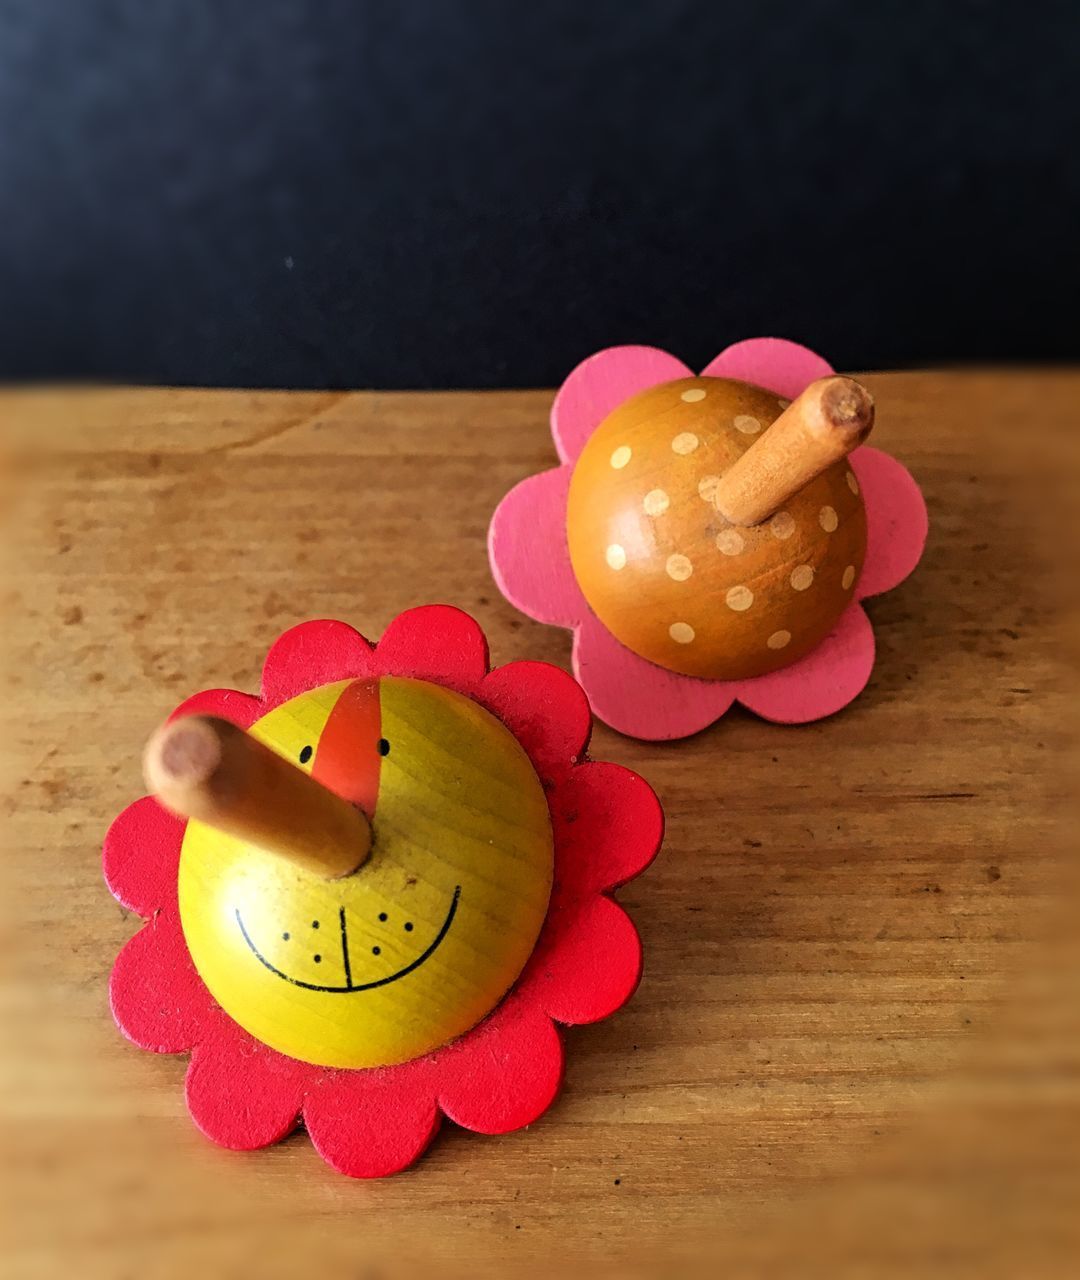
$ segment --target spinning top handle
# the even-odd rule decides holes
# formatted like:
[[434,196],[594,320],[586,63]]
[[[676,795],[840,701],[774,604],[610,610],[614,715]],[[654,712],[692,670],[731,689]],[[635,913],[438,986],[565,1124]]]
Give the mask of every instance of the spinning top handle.
[[149,787],[164,806],[181,817],[198,820],[226,834],[250,842],[305,869],[331,879],[350,874],[367,860],[371,847],[371,827],[364,813],[241,729],[220,718],[192,715],[165,724],[151,737],[144,756],[144,776]]
[[715,506],[734,525],[753,526],[773,515],[793,495],[833,463],[841,459],[865,440],[874,423],[874,403],[868,391],[859,383],[847,377],[831,376],[811,383],[722,477],[716,489]]

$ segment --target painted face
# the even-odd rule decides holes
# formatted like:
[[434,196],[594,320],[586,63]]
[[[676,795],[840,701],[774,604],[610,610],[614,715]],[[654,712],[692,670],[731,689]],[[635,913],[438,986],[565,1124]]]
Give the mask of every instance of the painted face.
[[475,702],[444,688],[414,679],[389,677],[376,681],[343,681],[302,694],[267,714],[250,729],[251,734],[366,811],[374,828],[371,858],[353,875],[337,880],[322,879],[195,821],[188,822],[181,853],[178,888],[182,926],[195,966],[216,1001],[254,1037],[287,1055],[319,1065],[356,1068],[396,1064],[421,1055],[464,1033],[489,1013],[517,978],[534,947],[545,916],[552,884],[553,842],[545,794],[526,754],[509,730]]

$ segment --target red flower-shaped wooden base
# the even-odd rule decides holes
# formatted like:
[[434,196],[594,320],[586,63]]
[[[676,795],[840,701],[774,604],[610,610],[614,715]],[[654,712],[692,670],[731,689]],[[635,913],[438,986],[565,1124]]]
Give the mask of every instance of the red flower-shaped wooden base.
[[549,907],[534,950],[510,991],[473,1029],[445,1046],[396,1066],[356,1069],[319,1067],[276,1052],[247,1032],[214,1000],[191,960],[179,914],[177,883],[184,824],[147,797],[126,808],[109,830],[104,847],[105,878],[115,897],[148,921],[118,956],[111,980],[112,1009],[120,1029],[137,1045],[159,1053],[191,1053],[186,1089],[189,1110],[198,1127],[214,1142],[241,1150],[274,1143],[302,1123],[322,1157],[345,1174],[369,1178],[398,1172],[416,1159],[433,1139],[443,1115],[467,1129],[490,1134],[512,1131],[541,1117],[559,1091],[564,1055],[556,1024],[588,1023],[604,1018],[628,1000],[640,979],[642,950],[633,924],[607,892],[642,872],[658,851],[664,826],[659,803],[646,782],[622,767],[585,758],[591,723],[587,701],[572,677],[544,663],[518,662],[489,671],[486,639],[473,619],[451,607],[431,606],[402,613],[375,645],[340,621],[309,622],[284,633],[267,655],[259,697],[224,689],[200,693],[178,711],[214,714],[247,728],[275,707],[309,689],[352,678],[415,677],[457,691],[484,707],[512,732],[530,759],[547,797],[554,837],[554,875]]

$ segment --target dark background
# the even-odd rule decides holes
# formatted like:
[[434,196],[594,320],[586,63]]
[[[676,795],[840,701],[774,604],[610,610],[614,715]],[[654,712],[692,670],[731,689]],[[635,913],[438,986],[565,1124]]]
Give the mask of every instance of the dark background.
[[845,369],[1076,356],[1080,218],[1080,4],[836,0],[740,4],[661,0],[521,4],[513,0],[217,0],[0,0],[0,376],[282,386],[432,387],[554,384],[590,350],[627,340],[660,344],[699,364],[736,338],[773,333],[807,342]]

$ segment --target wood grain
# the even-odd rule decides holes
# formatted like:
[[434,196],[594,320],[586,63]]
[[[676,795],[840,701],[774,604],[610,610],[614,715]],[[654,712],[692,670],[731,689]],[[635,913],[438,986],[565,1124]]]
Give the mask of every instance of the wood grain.
[[[483,540],[492,509],[514,482],[554,462],[546,421],[551,394],[311,394],[130,390],[5,397],[0,417],[16,429],[5,600],[5,871],[10,929],[5,930],[4,1142],[11,1227],[5,1275],[81,1277],[308,1274],[362,1276],[373,1259],[391,1276],[418,1258],[439,1258],[437,1274],[504,1275],[548,1260],[642,1273],[658,1258],[747,1257],[789,1241],[802,1262],[876,1256],[884,1274],[932,1274],[941,1259],[972,1274],[1067,1274],[1033,1265],[1035,1241],[1066,1254],[1080,1101],[1075,1030],[1056,1014],[1018,1029],[999,1007],[1029,952],[1044,950],[1049,906],[1060,898],[1051,815],[1069,794],[1058,769],[1073,699],[1057,620],[1059,595],[1038,519],[1059,466],[1031,450],[1080,393],[1078,376],[897,374],[866,377],[879,411],[874,440],[913,469],[931,505],[931,540],[922,566],[900,589],[870,604],[880,650],[870,687],[843,715],[799,730],[736,713],[691,741],[652,747],[597,729],[594,754],[640,770],[666,803],[669,836],[657,864],[621,895],[645,938],[646,976],[629,1008],[602,1025],[569,1033],[566,1093],[532,1130],[493,1140],[450,1130],[417,1169],[381,1184],[352,1183],[326,1168],[302,1137],[250,1156],[216,1149],[194,1131],[183,1107],[183,1061],[139,1052],[117,1035],[106,1006],[107,972],[136,925],[100,882],[100,841],[109,819],[140,792],[139,751],[149,731],[185,693],[212,685],[254,688],[262,653],[284,627],[305,617],[339,617],[375,635],[405,606],[441,600],[465,606],[487,630],[496,663],[527,655],[568,665],[568,637],[518,617],[491,585]],[[1017,414],[1030,414],[1038,436],[1015,432]]]

